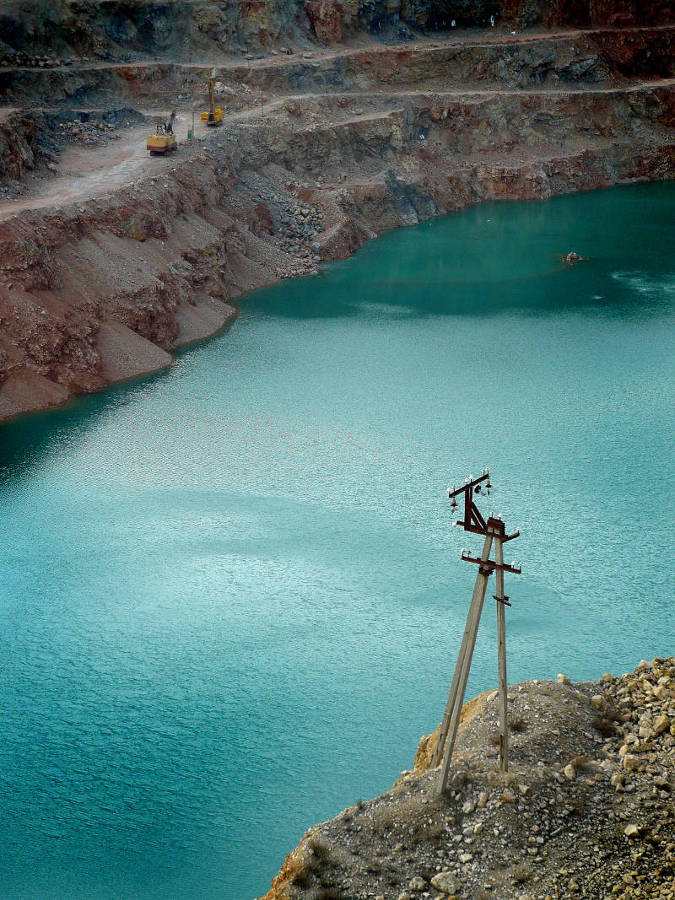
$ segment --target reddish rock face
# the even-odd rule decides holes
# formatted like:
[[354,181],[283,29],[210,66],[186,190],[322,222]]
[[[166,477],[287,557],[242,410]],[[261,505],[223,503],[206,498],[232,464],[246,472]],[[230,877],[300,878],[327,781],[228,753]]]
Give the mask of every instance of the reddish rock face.
[[263,203],[258,203],[254,208],[251,214],[251,220],[249,226],[249,230],[254,234],[260,236],[264,234],[271,235],[274,231],[273,221],[269,207]]
[[318,40],[327,45],[340,41],[343,36],[343,4],[334,0],[309,0],[305,4],[305,8],[315,34]]
[[[573,26],[577,27],[592,26],[601,26],[616,27],[642,25],[665,25],[673,22],[673,5],[667,0],[657,0],[647,3],[636,0],[547,0],[500,0],[498,17],[515,23],[521,27],[525,27],[540,23],[548,27]],[[484,4],[476,3],[476,8],[480,9]]]

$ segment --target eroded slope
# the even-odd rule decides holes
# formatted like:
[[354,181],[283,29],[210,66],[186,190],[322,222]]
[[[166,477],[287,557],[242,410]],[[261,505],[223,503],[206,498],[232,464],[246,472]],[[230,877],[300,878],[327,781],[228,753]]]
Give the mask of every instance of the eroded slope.
[[[0,151],[5,199],[0,201],[0,418],[58,403],[77,393],[167,364],[172,348],[214,332],[234,314],[232,303],[244,292],[282,277],[313,272],[320,261],[346,256],[375,234],[487,199],[542,199],[561,193],[634,181],[674,177],[672,26],[640,27],[609,31],[602,29],[512,35],[500,28],[398,45],[375,44],[271,55],[253,60],[222,59],[215,67],[217,96],[225,109],[225,124],[215,134],[197,124],[196,140],[185,142],[193,108],[200,109],[208,66],[185,62],[87,63],[55,66],[16,65],[0,73],[9,100],[0,122]],[[148,158],[144,145],[147,126],[137,126],[138,117],[93,137],[78,135],[77,117],[97,121],[106,111],[136,108],[148,116],[167,113],[167,98],[177,103],[179,151],[174,158]],[[66,126],[73,145],[53,147],[54,128]]]

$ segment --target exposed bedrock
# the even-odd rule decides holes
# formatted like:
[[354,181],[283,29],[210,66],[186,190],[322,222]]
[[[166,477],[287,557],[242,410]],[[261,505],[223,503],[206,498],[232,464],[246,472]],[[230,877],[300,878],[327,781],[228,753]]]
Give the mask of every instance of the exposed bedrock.
[[26,171],[35,167],[36,163],[37,149],[36,145],[39,132],[38,123],[31,117],[24,116],[19,113],[13,113],[0,118],[0,181],[21,178]]
[[185,145],[179,158],[115,193],[56,208],[26,209],[0,223],[0,417],[57,403],[78,392],[95,390],[109,382],[166,365],[172,348],[211,333],[233,316],[232,302],[245,291],[286,276],[311,272],[319,259],[344,258],[375,234],[488,199],[541,199],[562,193],[633,181],[675,177],[673,83],[579,90],[423,90],[295,95],[270,102],[264,116],[242,118],[202,145]]
[[385,33],[401,24],[431,31],[449,29],[454,21],[458,27],[488,26],[490,19],[523,27],[539,24],[551,27],[662,25],[673,23],[673,6],[666,0],[536,0],[222,0],[216,3],[205,0],[109,0],[103,4],[93,0],[6,0],[0,13],[0,58],[17,52],[33,59],[35,55],[88,56],[105,59],[146,54],[187,57],[194,51],[212,51],[246,46],[269,47],[289,38],[315,40],[330,44],[363,28],[375,34]]
[[[553,37],[535,34],[508,44],[494,40],[453,41],[413,48],[404,46],[359,48],[323,58],[275,57],[248,64],[231,64],[214,67],[219,81],[227,92],[220,99],[228,110],[236,110],[250,102],[242,88],[267,93],[323,92],[332,93],[348,90],[389,89],[410,85],[446,88],[450,86],[541,87],[567,86],[581,88],[606,82],[612,84],[624,83],[626,78],[666,78],[675,74],[675,26],[659,28],[580,32]],[[65,66],[49,69],[18,67],[0,70],[0,93],[8,102],[35,105],[80,106],[87,103],[147,103],[164,94],[199,95],[212,66],[153,61],[135,64],[83,65],[74,68]]]

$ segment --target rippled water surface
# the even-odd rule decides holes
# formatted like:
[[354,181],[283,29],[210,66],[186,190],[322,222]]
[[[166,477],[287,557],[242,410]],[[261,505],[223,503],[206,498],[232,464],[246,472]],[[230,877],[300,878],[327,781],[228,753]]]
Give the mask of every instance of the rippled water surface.
[[[250,898],[261,894],[307,826],[386,788],[412,760],[418,737],[435,726],[442,713],[475,571],[458,561],[459,549],[477,544],[452,528],[445,486],[490,464],[497,489],[489,506],[524,533],[512,546],[525,574],[507,580],[514,607],[507,612],[510,680],[554,676],[561,670],[578,679],[632,668],[640,658],[674,652],[672,580],[668,534],[672,535],[672,318],[675,281],[673,242],[675,184],[631,187],[531,204],[488,205],[386,236],[314,278],[286,283],[246,298],[242,315],[229,332],[185,353],[169,371],[0,428],[0,511],[0,813],[0,896],[28,898]],[[487,603],[468,692],[494,686],[496,674],[494,609]],[[572,248],[589,259],[570,269],[559,257]]]

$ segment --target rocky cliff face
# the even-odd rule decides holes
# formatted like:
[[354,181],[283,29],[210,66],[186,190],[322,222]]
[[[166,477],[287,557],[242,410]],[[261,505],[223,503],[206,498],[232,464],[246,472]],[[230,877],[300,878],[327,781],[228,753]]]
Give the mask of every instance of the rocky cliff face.
[[244,46],[267,47],[289,39],[314,38],[329,44],[364,29],[376,34],[393,31],[400,25],[431,31],[446,30],[452,27],[487,27],[491,21],[525,27],[540,24],[550,27],[665,25],[675,22],[673,5],[665,0],[646,3],[641,0],[219,0],[152,0],[112,0],[103,4],[87,0],[68,2],[61,0],[6,0],[0,12],[0,58],[11,60],[14,53],[29,57],[40,54],[74,57],[88,56],[104,59],[122,59],[147,54],[185,60],[199,53],[236,49]]
[[[233,315],[232,302],[243,292],[288,275],[312,272],[320,260],[345,257],[377,233],[488,199],[534,199],[637,180],[671,178],[675,175],[673,79],[657,77],[668,60],[673,28],[618,32],[597,31],[551,36],[451,40],[266,58],[244,66],[234,61],[216,67],[217,88],[227,108],[227,127],[181,148],[175,159],[143,159],[144,130],[131,130],[114,145],[73,151],[59,170],[15,202],[0,203],[0,417],[47,406],[115,380],[166,365],[173,347],[213,332]],[[209,68],[150,62],[136,64],[14,69],[4,75],[16,103],[26,96],[37,106],[51,98],[66,109],[77,101],[148,104],[166,91],[199,92]],[[0,124],[0,155],[15,174],[34,164],[42,113],[10,112]],[[80,166],[80,176],[71,178],[72,165]]]
[[[334,2],[282,3],[216,4],[195,0],[190,4],[126,4],[87,4],[50,5],[52,20],[35,14],[36,4],[5,4],[3,38],[18,48],[54,34],[54,46],[68,53],[76,38],[94,54],[141,52],[143,40],[173,48],[180,25],[183,41],[202,61],[157,60],[155,53],[132,62],[26,57],[0,70],[0,88],[11,105],[0,112],[0,418],[64,401],[71,395],[167,364],[172,348],[213,332],[233,315],[232,302],[244,292],[282,277],[313,272],[320,261],[345,257],[378,233],[488,199],[543,199],[556,194],[638,180],[671,178],[675,175],[673,26],[513,34],[497,29],[396,44],[362,36],[353,46],[308,50],[312,30],[326,43],[341,29],[346,39],[362,21],[374,29],[379,14],[428,22],[442,5],[419,2]],[[262,23],[278,37],[293,27],[305,43],[294,51],[224,57],[222,49],[244,23]],[[144,150],[146,131],[129,107],[163,111],[176,104],[180,147],[175,158],[149,159]],[[185,143],[192,108],[201,103],[206,77],[215,68],[217,96],[227,112],[225,126]],[[228,11],[236,25],[222,40],[212,30]],[[81,133],[76,123],[86,116],[102,125]],[[122,107],[125,129],[114,129]]]
[[634,672],[615,679],[608,673],[598,682],[571,685],[566,676],[509,687],[510,765],[508,774],[497,771],[498,721],[496,691],[479,696],[464,707],[454,758],[451,790],[440,797],[437,790],[439,771],[428,769],[436,735],[422,739],[413,770],[403,773],[391,792],[343,811],[339,816],[308,831],[296,850],[290,853],[265,900],[308,900],[312,898],[401,900],[467,898],[595,898],[616,896],[625,900],[672,898],[675,884],[675,812],[671,801],[675,783],[675,658],[642,661]]

